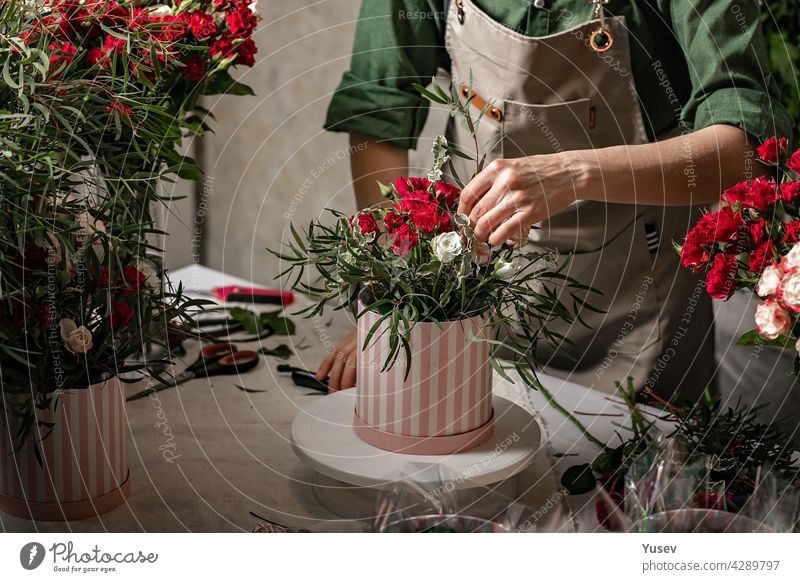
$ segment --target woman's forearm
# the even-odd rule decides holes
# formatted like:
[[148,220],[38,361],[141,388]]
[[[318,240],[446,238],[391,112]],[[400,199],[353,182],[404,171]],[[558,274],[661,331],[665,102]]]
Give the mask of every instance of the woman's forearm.
[[350,134],[351,156],[351,167],[356,203],[359,209],[381,202],[383,200],[376,182],[391,183],[397,178],[405,175],[408,171],[409,157],[408,151],[364,135],[356,134]]
[[613,147],[564,153],[564,163],[572,169],[575,191],[579,199],[611,202],[669,206],[709,204],[718,201],[722,191],[736,183],[752,176],[752,172],[759,171],[750,140],[744,130],[728,125],[716,125],[658,142],[640,145]]

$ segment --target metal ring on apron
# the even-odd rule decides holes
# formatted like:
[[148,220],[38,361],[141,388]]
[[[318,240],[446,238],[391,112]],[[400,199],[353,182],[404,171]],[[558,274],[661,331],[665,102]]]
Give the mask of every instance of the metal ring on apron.
[[607,51],[612,47],[614,40],[613,36],[609,30],[605,27],[603,6],[610,0],[590,0],[595,6],[595,18],[600,20],[600,26],[591,33],[589,39],[589,45],[595,52],[602,53]]

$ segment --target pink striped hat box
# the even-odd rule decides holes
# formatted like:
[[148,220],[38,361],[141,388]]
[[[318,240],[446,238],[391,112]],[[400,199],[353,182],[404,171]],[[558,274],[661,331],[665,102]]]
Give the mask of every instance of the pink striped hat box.
[[[481,337],[485,326],[484,317],[477,316],[473,318],[440,323],[415,323],[411,335],[411,369],[407,378],[405,354],[403,350],[392,368],[382,371],[389,349],[388,320],[372,337],[365,351],[359,351],[354,420],[354,430],[361,439],[376,447],[396,453],[431,455],[446,455],[473,448],[486,441],[493,433],[492,382],[492,367],[489,359],[491,344],[468,340],[468,329],[472,330],[472,337]],[[367,312],[357,322],[360,350],[370,329],[380,318],[379,313]]]
[[127,458],[127,418],[125,412],[124,388],[116,377],[86,389],[64,390],[52,410],[38,411],[40,420],[55,423],[49,435],[47,428],[35,429],[30,438],[40,440],[41,465],[37,460],[29,440],[19,451],[15,451],[18,420],[0,413],[0,511],[28,519],[50,521],[81,519],[104,513],[123,503],[129,495],[130,485]]

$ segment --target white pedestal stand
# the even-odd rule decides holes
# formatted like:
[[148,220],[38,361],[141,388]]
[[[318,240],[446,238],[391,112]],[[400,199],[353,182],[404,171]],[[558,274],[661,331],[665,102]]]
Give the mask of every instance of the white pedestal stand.
[[[291,434],[293,450],[301,460],[323,476],[315,486],[317,497],[328,509],[343,517],[359,519],[371,517],[374,510],[377,490],[400,478],[413,477],[416,482],[438,484],[438,475],[446,477],[448,488],[465,489],[502,483],[496,491],[512,498],[515,494],[513,477],[529,465],[540,446],[541,433],[537,422],[526,410],[495,394],[493,400],[495,424],[493,437],[478,447],[453,455],[409,455],[389,452],[369,445],[358,437],[352,428],[356,389],[349,389],[318,399],[299,413],[293,422]],[[436,465],[439,471],[429,470]]]

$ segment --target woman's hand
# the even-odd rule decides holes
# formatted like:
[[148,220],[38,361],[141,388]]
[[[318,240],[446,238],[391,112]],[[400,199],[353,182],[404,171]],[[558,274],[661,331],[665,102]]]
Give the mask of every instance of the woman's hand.
[[329,392],[334,392],[355,386],[356,376],[356,364],[357,330],[354,330],[328,354],[321,364],[315,377],[321,381],[328,377]]
[[498,159],[493,161],[462,190],[458,211],[469,216],[477,239],[493,245],[500,245],[509,240],[522,241],[527,239],[531,226],[546,219],[564,209],[577,200],[576,191],[568,155],[554,154],[511,159]]

